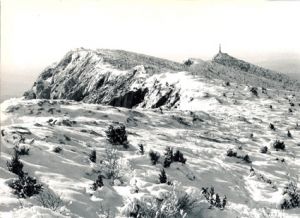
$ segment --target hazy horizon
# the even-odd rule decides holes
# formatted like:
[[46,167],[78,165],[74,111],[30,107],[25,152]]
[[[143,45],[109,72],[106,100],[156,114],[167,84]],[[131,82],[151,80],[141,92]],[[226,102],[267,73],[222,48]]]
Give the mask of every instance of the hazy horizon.
[[274,70],[286,73],[300,79],[300,31],[297,27],[300,19],[300,1],[278,1],[250,0],[246,1],[196,0],[135,1],[131,0],[116,1],[98,0],[47,0],[43,1],[31,0],[3,0],[1,4],[1,101],[4,97],[18,96],[31,87],[36,78],[42,70],[51,64],[60,60],[66,52],[72,49],[82,47],[94,49],[100,48],[121,49],[150,55],[177,61],[181,61],[190,57],[207,60],[212,58],[218,51],[218,44],[222,42],[222,50],[240,59]]

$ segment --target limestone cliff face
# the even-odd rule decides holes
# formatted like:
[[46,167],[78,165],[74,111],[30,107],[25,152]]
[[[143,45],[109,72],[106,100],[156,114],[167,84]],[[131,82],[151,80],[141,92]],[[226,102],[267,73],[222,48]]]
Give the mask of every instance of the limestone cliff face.
[[[146,86],[145,79],[153,75],[168,72],[177,72],[185,69],[182,64],[166,60],[144,55],[129,52],[114,50],[96,50],[79,49],[68,52],[65,56],[59,63],[47,68],[41,73],[31,90],[27,91],[24,95],[27,99],[41,98],[46,99],[66,99],[91,103],[100,103],[123,107],[131,108],[143,103],[145,96],[153,94],[155,89],[156,97],[158,102],[154,102],[150,107],[157,107],[167,104],[171,95],[175,93],[171,88],[164,89],[163,85],[157,86],[159,82],[153,83],[153,87]],[[168,98],[162,103],[161,99],[165,94],[166,91]]]

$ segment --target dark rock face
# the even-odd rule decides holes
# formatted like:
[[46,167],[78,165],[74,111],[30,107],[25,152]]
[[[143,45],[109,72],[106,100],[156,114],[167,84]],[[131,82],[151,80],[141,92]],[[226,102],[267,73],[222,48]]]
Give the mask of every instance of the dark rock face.
[[[78,49],[67,53],[63,59],[59,63],[45,69],[34,84],[31,90],[24,93],[25,99],[66,99],[91,103],[101,103],[114,106],[131,108],[140,105],[149,105],[145,102],[151,98],[148,95],[154,96],[156,87],[147,87],[144,80],[155,74],[166,72],[176,72],[184,70],[184,65],[174,62],[149,56],[122,51],[106,50],[94,50]],[[161,99],[152,107],[159,107],[168,103],[168,99],[163,100]],[[150,93],[149,89],[153,89]],[[132,87],[136,84],[136,87]]]
[[130,91],[121,96],[116,97],[111,100],[108,104],[112,106],[122,107],[131,108],[143,102],[145,96],[148,91],[148,89],[147,88],[143,89],[145,90],[139,89],[136,91]]

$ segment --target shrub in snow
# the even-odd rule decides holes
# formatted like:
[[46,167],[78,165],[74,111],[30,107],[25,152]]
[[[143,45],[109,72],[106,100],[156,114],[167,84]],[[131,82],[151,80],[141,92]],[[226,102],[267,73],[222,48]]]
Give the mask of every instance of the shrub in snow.
[[27,146],[23,144],[24,145],[20,145],[20,144],[14,148],[16,150],[19,155],[29,155],[29,151],[31,149]]
[[286,185],[283,191],[284,198],[281,204],[280,205],[281,209],[289,209],[293,208],[300,207],[300,191],[297,187],[297,183],[291,182],[287,185]]
[[167,177],[167,176],[164,169],[163,169],[160,171],[159,178],[160,183],[167,183],[168,182]]
[[227,152],[227,156],[232,157],[237,157],[237,152],[232,149],[228,149]]
[[187,59],[189,60],[184,61],[184,65],[189,67],[190,66],[194,63],[193,62],[191,59]]
[[93,149],[89,155],[89,160],[94,163],[96,162],[96,151],[94,150]]
[[16,194],[19,198],[23,198],[30,197],[36,194],[39,194],[42,189],[42,184],[38,184],[35,178],[28,176],[28,174],[26,173],[22,174],[24,175],[18,177],[18,179],[14,179],[9,185],[13,190],[14,188],[14,194]]
[[169,147],[167,147],[164,155],[165,157],[163,165],[165,168],[170,167],[170,166],[173,161],[173,149],[172,149]]
[[105,131],[107,138],[107,139],[111,144],[116,145],[123,145],[124,148],[128,148],[128,145],[127,134],[125,126],[123,124],[119,124],[117,125],[110,125],[108,129]]
[[149,154],[152,165],[156,165],[156,164],[158,161],[160,157],[160,154],[157,152],[153,152],[155,151],[150,150]]
[[43,207],[48,208],[54,211],[57,211],[62,205],[63,207],[63,202],[60,196],[58,196],[53,192],[47,189],[48,190],[44,190],[36,196],[36,199]]
[[97,213],[98,217],[99,218],[114,218],[116,217],[114,212],[110,210],[112,209],[108,208],[105,208],[102,204],[101,202],[100,205],[99,213]]
[[260,148],[260,152],[263,153],[267,153],[268,151],[268,147],[266,146],[264,146]]
[[271,130],[275,130],[275,126],[271,123],[270,122],[269,127]]
[[54,146],[53,152],[58,153],[59,153],[63,150],[62,149],[60,146],[56,146],[55,148]]
[[187,160],[188,159],[184,158],[183,153],[182,153],[178,150],[174,153],[173,160],[175,162],[180,162],[184,164],[185,164]]
[[139,144],[138,147],[139,145],[139,153],[142,155],[144,155],[144,148],[143,144]]
[[20,161],[19,154],[15,148],[14,151],[14,152],[11,158],[11,161],[7,161],[7,164],[8,170],[17,175],[22,176],[24,175],[23,168],[23,163]]
[[254,96],[258,96],[258,89],[255,87],[251,87],[250,91]]
[[105,155],[104,160],[101,161],[102,166],[102,170],[101,171],[105,173],[106,177],[106,178],[111,179],[113,181],[120,178],[120,169],[121,167],[118,161],[117,150],[116,150],[109,147],[105,149]]
[[151,198],[140,200],[135,198],[129,200],[122,210],[122,214],[127,217],[131,217],[138,218],[142,217],[145,218],[183,218],[188,216],[197,205],[197,199],[190,196],[186,193],[173,190],[166,195],[164,199]]
[[276,140],[273,144],[273,148],[277,150],[284,150],[285,148],[285,143],[282,141]]
[[97,179],[95,181],[92,186],[92,190],[96,191],[98,188],[99,186],[100,188],[104,185],[103,182],[103,176],[102,175],[98,175]]
[[292,136],[289,130],[288,129],[287,136],[287,137],[292,138]]
[[252,162],[250,159],[249,155],[247,154],[242,158],[245,162],[250,163]]
[[291,114],[293,111],[290,107],[288,110]]
[[210,208],[215,207],[222,209],[224,209],[227,203],[227,199],[225,195],[222,201],[219,196],[219,194],[215,193],[214,188],[215,187],[208,188],[202,188],[202,193],[203,195],[206,199],[210,205]]

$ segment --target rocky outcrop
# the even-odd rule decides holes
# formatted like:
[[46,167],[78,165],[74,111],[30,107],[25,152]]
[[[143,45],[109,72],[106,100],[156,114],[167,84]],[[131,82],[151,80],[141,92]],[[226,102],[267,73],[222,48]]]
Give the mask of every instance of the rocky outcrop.
[[[143,103],[143,105],[149,105],[144,102],[146,95],[153,95],[155,87],[145,83],[145,80],[153,75],[168,72],[177,72],[185,69],[182,64],[166,60],[144,55],[128,52],[116,50],[96,50],[79,49],[68,52],[65,56],[59,63],[45,69],[34,84],[31,90],[24,93],[25,99],[66,99],[91,103],[101,103],[115,106],[131,108]],[[154,102],[151,107],[159,107],[169,103],[166,99],[162,104],[162,100],[158,100],[158,103]],[[159,88],[155,94],[160,94]]]

